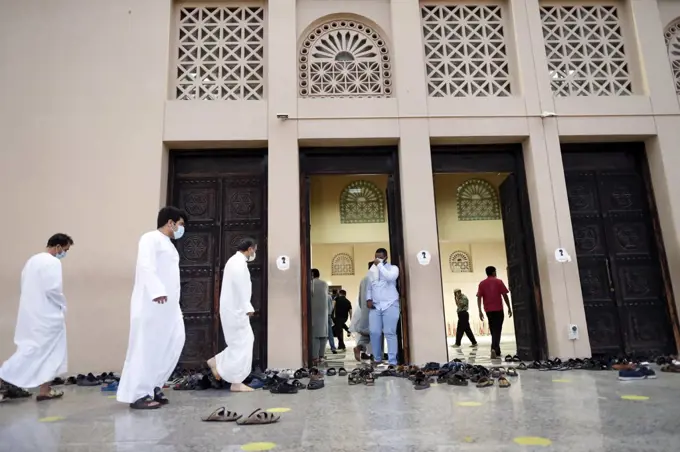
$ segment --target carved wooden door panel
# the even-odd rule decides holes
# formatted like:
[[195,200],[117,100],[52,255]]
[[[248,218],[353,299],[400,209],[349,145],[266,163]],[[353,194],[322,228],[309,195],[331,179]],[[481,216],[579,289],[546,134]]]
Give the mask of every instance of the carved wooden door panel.
[[257,175],[230,175],[222,179],[223,194],[221,235],[222,241],[222,261],[219,273],[221,281],[224,266],[229,258],[237,251],[236,247],[240,240],[250,237],[256,240],[258,246],[257,250],[256,259],[248,264],[251,276],[252,286],[252,298],[251,302],[255,310],[255,315],[250,319],[255,339],[253,350],[253,364],[263,366],[266,361],[266,345],[264,331],[266,327],[266,279],[265,275],[267,258],[267,250],[265,232],[266,225],[265,218],[264,191],[263,176]]
[[598,155],[592,154],[593,171],[566,171],[566,179],[583,296],[592,354],[617,355],[621,354],[645,356],[672,353],[674,347],[665,291],[645,185],[637,168],[627,168],[617,171],[609,169],[597,171]]
[[596,355],[617,355],[621,349],[622,339],[621,324],[615,294],[614,282],[611,277],[611,263],[609,257],[604,222],[600,205],[597,177],[594,172],[577,171],[565,173],[566,183],[582,293],[592,354]]
[[184,316],[186,336],[185,346],[181,355],[179,365],[184,368],[195,368],[203,366],[206,360],[217,352],[217,318],[215,308],[215,304],[220,264],[219,244],[220,240],[220,180],[213,178],[176,178],[175,183],[175,205],[187,212],[190,218],[185,227],[185,236],[176,242],[177,248],[180,255],[180,270],[181,292],[180,303]]
[[538,289],[534,282],[529,265],[528,244],[525,236],[526,232],[520,203],[518,183],[515,174],[510,174],[499,188],[507,263],[508,287],[510,292],[518,357],[524,360],[531,360],[538,359],[540,354],[538,332],[535,319],[534,308]]

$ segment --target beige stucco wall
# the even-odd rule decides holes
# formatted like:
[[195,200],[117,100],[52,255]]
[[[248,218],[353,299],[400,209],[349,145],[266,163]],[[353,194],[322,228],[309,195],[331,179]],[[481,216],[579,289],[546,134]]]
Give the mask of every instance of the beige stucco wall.
[[[76,244],[64,265],[70,359],[72,371],[121,369],[128,335],[129,296],[133,279],[136,242],[141,233],[154,227],[156,210],[165,202],[166,148],[245,147],[266,142],[269,150],[269,364],[274,367],[294,367],[301,363],[301,333],[288,325],[300,325],[300,248],[299,197],[297,149],[299,145],[398,143],[409,299],[419,303],[411,311],[411,349],[414,362],[446,359],[444,329],[430,327],[444,324],[434,193],[431,174],[430,143],[514,142],[523,143],[550,353],[564,357],[590,354],[586,327],[577,342],[567,341],[566,324],[586,325],[576,264],[560,265],[551,256],[558,245],[575,255],[559,146],[561,141],[645,140],[647,146],[671,275],[680,274],[680,206],[670,201],[680,197],[680,180],[670,170],[680,165],[679,107],[661,30],[676,13],[669,1],[631,0],[621,1],[628,54],[635,79],[634,96],[552,98],[537,0],[511,0],[503,4],[514,95],[502,98],[431,98],[427,97],[419,5],[416,0],[279,0],[266,2],[265,99],[254,101],[171,101],[175,47],[174,14],[171,0],[63,0],[59,2],[0,0],[0,6],[0,124],[0,203],[3,207],[6,244],[0,266],[1,307],[0,326],[0,361],[11,353],[21,267],[30,254],[40,251],[50,233],[60,230],[73,234]],[[298,98],[297,52],[304,33],[325,15],[361,18],[381,32],[390,51],[394,84],[393,97],[378,99],[302,99]],[[273,259],[284,253],[293,259],[290,272],[277,272]],[[434,262],[425,268],[416,264],[415,252],[430,249]],[[290,115],[288,122],[276,119],[278,113]],[[680,280],[673,279],[675,292],[680,294]],[[555,113],[555,117],[541,118],[541,112]]]

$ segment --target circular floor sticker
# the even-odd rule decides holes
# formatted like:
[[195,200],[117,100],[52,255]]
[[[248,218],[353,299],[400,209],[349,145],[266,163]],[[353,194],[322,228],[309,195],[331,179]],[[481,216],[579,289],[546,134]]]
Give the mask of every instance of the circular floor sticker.
[[479,402],[469,401],[464,401],[456,403],[458,406],[467,407],[477,407],[482,405],[483,404]]
[[248,443],[241,446],[241,450],[246,451],[262,451],[271,450],[275,448],[277,444],[270,442],[256,442],[252,443]]
[[553,443],[549,439],[540,437],[518,437],[513,440],[516,444],[526,446],[549,446]]
[[290,408],[278,407],[276,408],[271,408],[264,410],[271,413],[283,413],[291,411],[291,409]]
[[622,394],[621,399],[625,400],[638,401],[644,401],[649,399],[650,398],[646,396],[632,395],[623,395]]
[[54,422],[59,421],[64,419],[63,417],[57,416],[53,416],[51,417],[46,417],[39,419],[39,422]]

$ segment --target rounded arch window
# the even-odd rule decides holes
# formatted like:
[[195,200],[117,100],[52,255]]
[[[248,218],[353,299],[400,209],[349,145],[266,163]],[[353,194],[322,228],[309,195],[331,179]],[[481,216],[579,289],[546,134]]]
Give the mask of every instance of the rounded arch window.
[[389,97],[392,93],[392,72],[389,52],[384,40],[376,30],[356,20],[337,19],[325,22],[314,28],[305,38],[300,49],[298,58],[299,80],[299,96],[304,97]]
[[381,191],[374,183],[363,180],[350,182],[343,190],[340,197],[340,215],[341,223],[385,223],[385,202],[384,197]]
[[449,257],[449,263],[451,271],[455,273],[465,273],[472,272],[472,266],[471,259],[469,254],[463,251],[454,251]]
[[339,253],[334,256],[332,260],[331,271],[331,276],[347,276],[354,275],[354,265],[352,257],[347,253]]
[[457,212],[459,221],[496,220],[500,220],[501,218],[499,198],[496,189],[488,182],[481,179],[470,179],[459,186],[457,190]]
[[664,36],[675,84],[675,89],[677,94],[680,94],[680,17],[671,23],[666,29]]

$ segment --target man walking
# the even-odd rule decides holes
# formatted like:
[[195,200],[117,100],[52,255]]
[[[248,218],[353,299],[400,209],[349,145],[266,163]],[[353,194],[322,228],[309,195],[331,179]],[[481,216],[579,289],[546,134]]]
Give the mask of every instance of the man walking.
[[502,300],[504,300],[508,309],[508,316],[512,318],[512,310],[508,295],[509,292],[502,280],[498,279],[495,267],[491,266],[486,268],[487,278],[479,283],[477,297],[480,321],[484,321],[484,315],[482,311],[482,302],[489,321],[489,328],[492,336],[491,353],[491,359],[495,359],[501,356],[500,341],[504,316]]
[[325,355],[325,350],[329,335],[328,326],[329,311],[328,304],[329,297],[328,292],[328,284],[320,279],[320,273],[318,269],[311,269],[312,279],[311,311],[312,349],[312,357],[315,365],[320,364]]
[[[368,272],[361,281],[359,288],[358,302],[360,315],[359,321],[357,322],[356,331],[358,335],[357,343],[353,350],[356,361],[361,361],[361,356],[362,352],[368,353],[367,347],[370,343],[369,315],[370,311],[366,304],[368,286],[371,281]],[[368,263],[369,272],[373,264],[373,261]]]
[[227,347],[220,353],[206,362],[217,380],[224,380],[231,383],[230,390],[234,392],[250,392],[254,390],[242,383],[252,371],[252,359],[254,336],[250,322],[250,318],[255,311],[251,303],[252,285],[248,263],[254,261],[256,257],[257,245],[253,239],[246,238],[240,241],[237,246],[237,251],[227,262],[224,269],[220,300],[220,317],[224,336]]
[[397,285],[399,274],[399,268],[387,262],[387,251],[383,248],[378,248],[375,253],[375,259],[369,271],[369,277],[370,283],[367,287],[366,300],[367,306],[370,310],[369,317],[369,325],[372,347],[376,365],[381,365],[383,357],[383,344],[382,335],[384,334],[388,350],[388,364],[397,365],[397,355],[398,347],[396,330],[400,315],[399,296]]
[[477,343],[469,322],[469,311],[468,313],[469,303],[468,298],[463,294],[460,289],[454,289],[454,295],[457,308],[458,324],[457,322],[456,341],[455,346],[460,348],[463,335],[465,334],[471,342],[473,347],[477,347]]
[[[39,387],[37,402],[63,397],[63,392],[52,389],[50,384],[55,377],[67,371],[67,347],[65,317],[66,303],[62,288],[62,266],[61,261],[74,243],[71,237],[59,232],[48,239],[46,250],[33,256],[26,262],[21,275],[21,291],[18,316],[14,340],[18,350],[0,367],[0,384],[5,383],[21,388],[30,388]],[[6,397],[11,398],[12,390],[4,394],[0,393],[0,402]]]
[[179,255],[171,239],[180,240],[183,236],[185,223],[189,219],[185,212],[175,207],[167,206],[159,211],[157,219],[157,229],[144,234],[139,241],[135,280],[131,301],[129,344],[117,394],[117,401],[130,404],[131,409],[156,409],[168,402],[161,389],[172,373],[176,366],[185,343],[184,321],[179,302],[181,289],[180,284]]
[[339,295],[335,298],[333,312],[334,334],[338,339],[338,349],[344,351],[346,350],[343,335],[345,331],[349,331],[346,322],[352,317],[352,307],[350,302],[346,297],[346,290],[340,290]]

